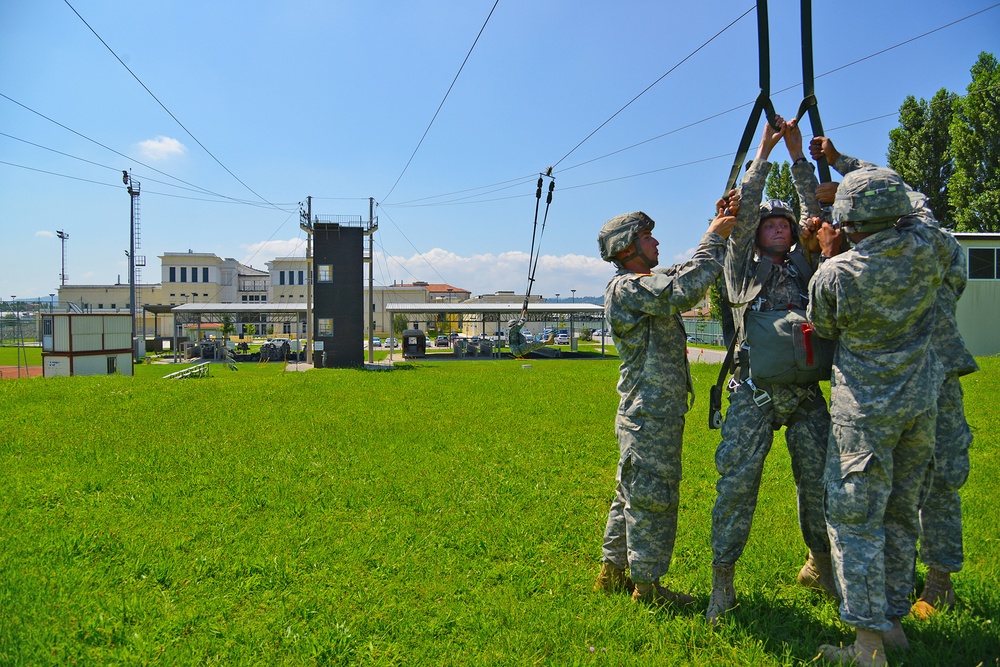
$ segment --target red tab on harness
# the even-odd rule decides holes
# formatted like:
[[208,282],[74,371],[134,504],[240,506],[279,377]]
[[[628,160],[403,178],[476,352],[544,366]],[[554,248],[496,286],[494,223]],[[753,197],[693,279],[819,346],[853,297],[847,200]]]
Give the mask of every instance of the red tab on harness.
[[801,327],[803,334],[803,340],[806,356],[806,362],[807,366],[812,367],[815,363],[812,336],[815,329],[810,322],[802,322]]

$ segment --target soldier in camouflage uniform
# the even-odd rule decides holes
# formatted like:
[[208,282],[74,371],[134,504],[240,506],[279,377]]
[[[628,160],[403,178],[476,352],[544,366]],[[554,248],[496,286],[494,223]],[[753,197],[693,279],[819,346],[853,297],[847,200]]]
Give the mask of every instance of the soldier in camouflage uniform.
[[[800,130],[793,121],[775,128],[766,122],[757,155],[748,168],[740,187],[743,206],[729,244],[724,273],[729,297],[742,303],[732,308],[739,353],[730,386],[729,405],[715,459],[720,478],[716,484],[717,497],[712,514],[713,588],[705,618],[712,624],[736,603],[733,579],[735,566],[749,538],[764,463],[777,430],[783,425],[797,491],[800,529],[810,553],[797,578],[801,584],[836,595],[823,507],[822,480],[830,422],[829,412],[817,381],[799,384],[765,384],[754,376],[754,351],[749,349],[742,324],[746,308],[763,311],[796,309],[805,312],[809,276],[813,268],[799,250],[792,250],[800,223],[786,203],[774,199],[758,207],[772,163],[767,161],[770,151],[784,137],[791,157],[793,179],[802,204],[802,222],[821,211],[815,195],[816,181],[813,165],[804,156]],[[753,297],[755,282],[760,284],[760,291]]]
[[821,646],[821,656],[828,662],[884,666],[886,646],[904,648],[907,643],[899,618],[909,613],[918,526],[918,503],[933,454],[938,393],[945,373],[932,344],[935,324],[937,291],[953,270],[949,251],[940,234],[909,215],[914,211],[907,188],[896,171],[866,166],[846,175],[835,196],[834,217],[855,247],[838,255],[840,232],[825,222],[817,235],[824,255],[810,286],[808,317],[822,336],[839,339],[831,382],[831,431],[825,475],[826,513],[838,588],[842,598],[840,618],[856,628],[856,641],[848,647]]
[[[959,377],[978,370],[978,365],[967,349],[958,328],[956,318],[957,302],[966,287],[967,267],[965,253],[951,234],[941,228],[926,202],[926,197],[912,190],[908,193],[915,209],[913,215],[930,227],[939,230],[950,251],[950,270],[937,295],[938,316],[935,323],[934,346],[945,371],[945,380],[938,397],[933,480],[920,511],[920,557],[928,569],[925,587],[918,600],[911,609],[913,616],[924,620],[940,608],[950,608],[954,603],[954,592],[950,578],[951,573],[960,571],[963,563],[961,504],[959,492],[969,475],[969,448],[973,437],[965,417],[962,388]],[[827,137],[816,137],[809,143],[813,158],[824,157],[842,175],[871,164],[840,153]]]
[[527,320],[527,311],[523,310],[519,319],[509,321],[508,326],[508,345],[512,356],[516,358],[520,358],[534,351],[554,342],[554,334],[551,334],[547,340],[536,340],[529,344],[522,330]]
[[632,598],[643,603],[688,605],[695,601],[691,596],[670,591],[659,584],[669,567],[676,535],[683,427],[693,389],[686,353],[686,336],[680,314],[698,302],[721,271],[726,241],[736,219],[726,212],[738,210],[738,198],[717,201],[717,213],[689,262],[653,271],[658,261],[657,240],[650,235],[655,222],[641,211],[613,217],[600,230],[598,241],[602,259],[614,263],[619,269],[606,288],[605,311],[621,361],[618,391],[621,396],[615,426],[620,453],[616,476],[616,487],[604,534],[603,564],[594,589],[609,591],[633,589]]

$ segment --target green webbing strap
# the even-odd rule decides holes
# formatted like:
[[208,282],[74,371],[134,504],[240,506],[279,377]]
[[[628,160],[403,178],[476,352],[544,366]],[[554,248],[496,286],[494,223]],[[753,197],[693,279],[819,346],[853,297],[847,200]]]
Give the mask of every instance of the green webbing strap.
[[[811,8],[811,0],[801,0],[801,27],[802,49],[803,91],[804,96],[796,115],[796,124],[808,111],[813,136],[824,136],[814,87],[813,52]],[[830,167],[822,155],[817,161],[817,168],[820,182],[825,183],[831,181]]]
[[757,6],[759,79],[760,87],[760,92],[755,101],[740,141],[739,147],[728,179],[724,194],[727,195],[735,186],[757,127],[761,114],[764,113],[769,123],[774,127],[775,119],[775,111],[770,99],[769,54],[769,39],[767,9],[767,0],[758,0]]

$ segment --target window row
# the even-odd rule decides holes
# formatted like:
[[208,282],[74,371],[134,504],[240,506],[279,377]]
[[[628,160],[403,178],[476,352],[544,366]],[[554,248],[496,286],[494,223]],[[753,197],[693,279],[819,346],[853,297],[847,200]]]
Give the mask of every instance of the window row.
[[1000,279],[1000,249],[996,248],[968,248],[968,275],[969,279]]
[[[294,271],[290,270],[288,271],[279,271],[279,285],[305,285],[305,270]],[[287,274],[287,284],[286,281],[286,272]],[[296,276],[298,281],[296,283]]]
[[[189,282],[189,267],[168,267],[168,283],[180,282],[184,283]],[[199,282],[199,268],[201,271],[201,278],[200,282],[209,283],[209,267],[194,267],[190,267],[190,282],[195,283]],[[177,280],[178,270],[179,268],[180,281]]]

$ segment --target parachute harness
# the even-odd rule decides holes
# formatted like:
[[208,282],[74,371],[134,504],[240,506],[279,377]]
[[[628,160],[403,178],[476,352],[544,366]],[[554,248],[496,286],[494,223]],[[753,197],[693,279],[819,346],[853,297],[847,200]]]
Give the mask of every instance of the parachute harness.
[[[735,187],[761,114],[765,114],[769,123],[776,129],[774,108],[770,99],[769,36],[766,0],[758,0],[756,5],[758,29],[758,55],[760,92],[751,111],[740,142],[725,190],[725,197]],[[811,0],[800,0],[800,18],[802,49],[803,98],[796,115],[796,123],[808,112],[813,136],[824,136],[814,85],[812,23]],[[732,336],[716,384],[710,389],[709,429],[721,428],[721,393],[725,379],[732,367],[737,337],[734,330],[736,325],[730,308],[723,308],[723,330]],[[829,166],[821,156],[817,162],[819,182],[829,182],[831,178]],[[744,312],[748,294],[737,295],[733,302],[728,294],[724,297],[730,306],[743,303],[739,310],[741,316]],[[760,274],[762,263],[748,291],[758,290],[766,274]]]
[[[536,203],[531,246],[531,250],[529,254],[527,285],[522,310],[526,310],[528,305],[540,254],[541,241],[544,231],[556,181],[552,175],[552,167],[548,167],[545,172],[539,174],[536,190]],[[542,191],[545,177],[550,179],[544,212],[540,230],[538,218]]]

